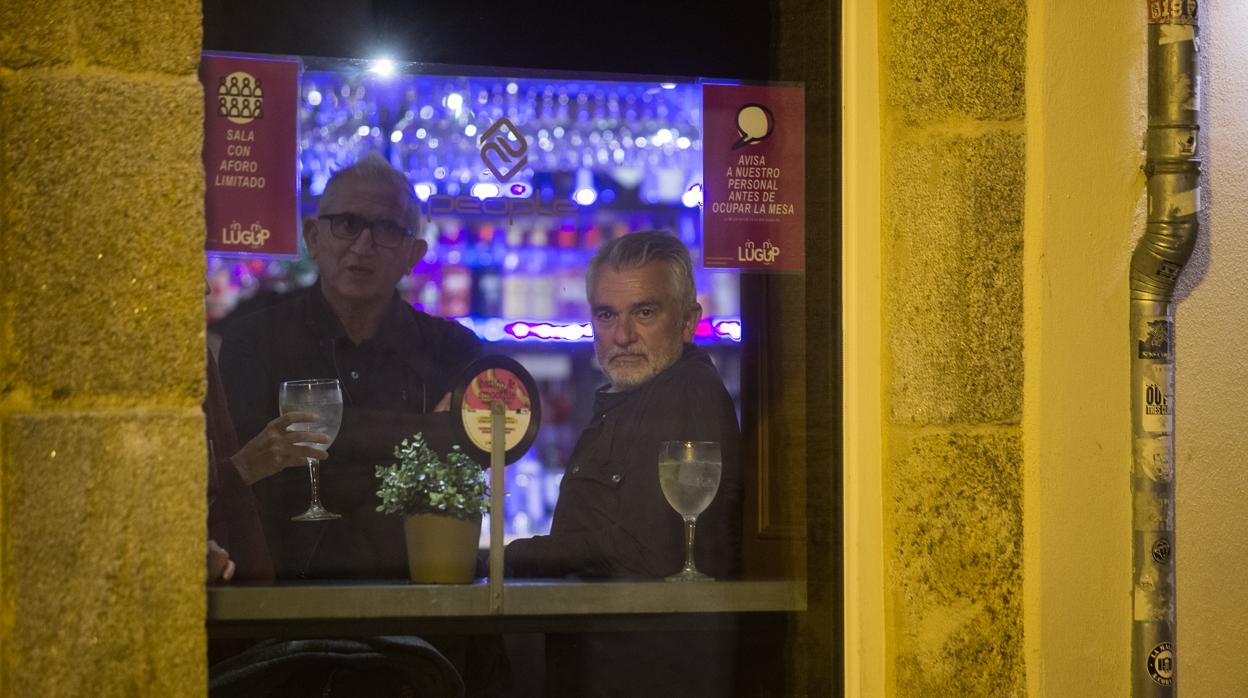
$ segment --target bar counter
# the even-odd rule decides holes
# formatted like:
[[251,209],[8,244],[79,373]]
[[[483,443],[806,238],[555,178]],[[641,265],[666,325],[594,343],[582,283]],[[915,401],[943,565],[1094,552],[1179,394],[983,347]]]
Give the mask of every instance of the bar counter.
[[725,614],[785,614],[806,610],[805,580],[766,580],[672,583],[658,581],[510,580],[502,585],[502,604],[491,605],[490,585],[483,581],[461,585],[420,585],[391,582],[316,582],[258,586],[213,586],[208,588],[207,628],[211,637],[315,636],[327,633],[359,635],[419,632],[545,632],[588,629],[617,630],[703,624]]

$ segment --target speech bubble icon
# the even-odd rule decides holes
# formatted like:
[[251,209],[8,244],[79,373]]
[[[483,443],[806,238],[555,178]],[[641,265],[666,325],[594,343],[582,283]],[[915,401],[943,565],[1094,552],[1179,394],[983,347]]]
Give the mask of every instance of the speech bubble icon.
[[770,136],[774,127],[774,116],[766,106],[759,104],[747,104],[740,107],[737,116],[737,126],[741,139],[731,147],[735,150],[746,145],[759,142]]

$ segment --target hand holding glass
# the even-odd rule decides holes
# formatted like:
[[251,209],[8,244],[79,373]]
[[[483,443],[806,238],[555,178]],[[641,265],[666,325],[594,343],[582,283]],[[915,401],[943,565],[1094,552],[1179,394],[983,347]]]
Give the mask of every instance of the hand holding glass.
[[[327,450],[340,429],[342,417],[342,396],[338,379],[314,379],[282,382],[279,392],[280,413],[303,412],[317,415],[316,421],[290,424],[288,431],[312,431],[324,433],[330,437],[331,443],[302,442],[298,445]],[[319,495],[319,461],[315,458],[307,457],[311,486],[311,502],[308,509],[300,515],[291,518],[295,521],[317,521],[341,518],[339,514],[328,511],[322,506]]]
[[722,469],[720,445],[716,442],[676,441],[665,441],[660,444],[659,461],[659,478],[662,491],[669,504],[685,519],[685,562],[682,570],[677,574],[667,577],[665,581],[710,581],[714,578],[697,571],[693,556],[696,519],[709,505],[716,495],[720,481]]

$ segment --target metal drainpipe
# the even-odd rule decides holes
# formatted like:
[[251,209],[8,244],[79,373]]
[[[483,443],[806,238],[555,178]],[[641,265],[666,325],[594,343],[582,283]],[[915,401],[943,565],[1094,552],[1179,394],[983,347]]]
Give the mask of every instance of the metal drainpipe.
[[1148,45],[1148,129],[1146,139],[1146,162],[1148,215],[1146,231],[1138,243],[1132,259],[1130,279],[1133,453],[1133,569],[1132,696],[1176,696],[1175,626],[1174,457],[1174,292],[1176,283],[1194,247],[1197,238],[1200,162],[1197,157],[1198,109],[1196,0],[1147,0],[1149,8]]

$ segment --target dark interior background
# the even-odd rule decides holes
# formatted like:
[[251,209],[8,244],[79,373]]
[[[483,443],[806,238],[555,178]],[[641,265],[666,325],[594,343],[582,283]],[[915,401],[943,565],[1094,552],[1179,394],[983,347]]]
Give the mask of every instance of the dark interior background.
[[397,60],[452,64],[701,77],[725,77],[752,80],[767,80],[772,29],[770,1],[638,0],[610,3],[509,1],[499,2],[388,0],[337,2],[330,0],[204,0],[204,48],[208,50],[350,58],[374,58],[385,54]]

